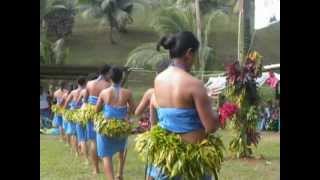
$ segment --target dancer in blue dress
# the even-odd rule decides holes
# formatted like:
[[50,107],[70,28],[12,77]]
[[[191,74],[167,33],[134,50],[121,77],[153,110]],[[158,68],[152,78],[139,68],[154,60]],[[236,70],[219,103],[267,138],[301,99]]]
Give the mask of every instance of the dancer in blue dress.
[[[97,79],[89,81],[88,82],[86,86],[86,91],[87,91],[85,99],[87,99],[88,105],[92,105],[95,106],[97,102],[98,98],[99,95],[102,90],[109,87],[110,85],[109,78],[109,74],[110,66],[108,65],[104,65],[101,69],[99,73],[99,75]],[[94,129],[94,125],[92,120],[89,120],[89,121],[86,126],[87,130],[87,134],[89,149],[89,154],[92,162],[93,168],[93,174],[95,174],[99,173],[98,158],[97,154],[96,141],[96,133]]]
[[[82,141],[86,141],[86,133],[83,127],[80,126],[80,124],[73,121],[72,123],[70,120],[67,130],[67,134],[71,135],[71,140],[73,149],[76,154],[77,157],[79,154],[78,142]],[[73,111],[81,108],[82,102],[77,101],[78,97],[79,98],[81,90],[85,88],[86,83],[86,79],[84,77],[80,77],[77,81],[78,85],[78,88],[72,91],[71,92],[68,97],[65,103],[65,107],[64,105],[65,109],[67,105],[70,104],[70,110]]]
[[[150,121],[150,109],[149,111],[150,102],[151,98],[154,93],[154,88],[150,88],[145,92],[143,97],[140,102],[137,106],[134,114],[137,116],[144,115],[144,117],[142,117],[142,122],[145,121],[149,122],[148,123],[148,129],[146,130],[149,130],[151,126],[155,124],[155,121]],[[171,61],[166,59],[161,61],[157,64],[156,73],[158,74],[167,69],[170,64]],[[141,130],[137,132],[144,132],[146,129]],[[154,120],[153,118],[152,120]]]
[[[158,128],[162,129],[172,135],[178,134],[180,137],[183,143],[192,144],[197,144],[206,138],[208,133],[213,133],[219,128],[218,114],[213,112],[208,95],[202,81],[197,79],[191,75],[189,73],[194,62],[194,58],[199,46],[199,42],[191,32],[180,32],[178,33],[167,37],[163,37],[159,43],[158,51],[161,46],[165,49],[169,50],[170,58],[172,58],[172,62],[171,66],[157,76],[154,82],[154,98],[152,97],[151,103],[156,110],[156,113],[158,121]],[[153,166],[149,166],[147,171],[148,179],[163,180],[172,179],[181,179],[185,174],[178,174],[173,177],[169,177],[170,174],[175,174],[166,168],[166,172],[160,170],[160,167]],[[201,175],[201,179],[211,179],[211,174],[205,173]],[[201,163],[201,161],[194,161],[194,163]],[[177,158],[179,159],[179,154]]]
[[[68,91],[66,87],[66,83],[65,81],[61,81],[59,84],[60,88],[54,92],[54,98],[56,102],[56,105],[60,106],[61,109],[63,105],[63,96],[68,93]],[[59,113],[55,114],[53,121],[53,125],[59,128],[60,132],[60,136],[61,140],[65,140],[64,135],[63,122],[62,114],[57,114]]]
[[[129,122],[129,116],[134,110],[134,105],[131,91],[127,89],[121,88],[120,85],[122,78],[122,72],[121,68],[117,67],[111,67],[110,77],[112,82],[112,86],[104,90],[100,93],[96,109],[97,112],[103,111],[104,119],[103,121],[108,121],[112,120]],[[106,135],[101,132],[97,132],[97,144],[98,156],[103,159],[104,168],[104,172],[107,178],[108,179],[113,180],[114,176],[112,160],[113,155],[119,152],[119,175],[116,177],[121,180],[123,175],[124,162],[125,158],[124,157],[127,140],[127,136],[110,137]]]
[[62,120],[63,126],[62,124],[65,133],[65,137],[67,144],[67,145],[72,146],[71,135],[72,127],[70,130],[70,125],[69,120],[65,118],[65,109],[70,109],[71,105],[70,101],[68,104],[65,103],[68,97],[73,89],[73,86],[71,82],[69,85],[68,91],[67,93],[63,95],[62,100],[63,104],[62,107],[64,110],[64,114]]

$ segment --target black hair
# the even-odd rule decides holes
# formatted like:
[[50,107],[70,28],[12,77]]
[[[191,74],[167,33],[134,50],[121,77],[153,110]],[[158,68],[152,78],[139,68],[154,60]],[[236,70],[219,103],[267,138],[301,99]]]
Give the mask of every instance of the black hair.
[[199,47],[199,42],[192,32],[186,31],[182,31],[184,32],[179,32],[175,34],[167,36],[162,37],[158,43],[157,45],[157,49],[159,52],[161,45],[164,49],[169,50],[170,59],[171,58],[179,58],[183,56],[184,56],[187,51],[187,50],[191,48],[191,52],[193,52],[193,53],[197,51]]
[[78,85],[83,86],[86,84],[86,78],[81,76],[81,78],[80,76],[77,80]]
[[67,84],[66,81],[60,81],[59,84],[60,89],[65,89]]
[[121,82],[123,74],[123,68],[117,66],[113,66],[110,71],[110,77],[113,82],[117,84]]
[[159,73],[160,73],[166,69],[167,69],[171,62],[169,59],[165,59],[161,60],[161,61],[157,63],[156,68],[156,72]]
[[76,88],[74,88],[74,83],[72,82],[70,82],[69,85],[69,93]]
[[100,70],[100,72],[99,70],[100,75],[107,75],[105,74],[109,73],[111,67],[107,64],[105,64]]
[[98,79],[96,78],[100,75],[97,73],[92,73],[87,76],[87,81],[88,81],[96,79]]

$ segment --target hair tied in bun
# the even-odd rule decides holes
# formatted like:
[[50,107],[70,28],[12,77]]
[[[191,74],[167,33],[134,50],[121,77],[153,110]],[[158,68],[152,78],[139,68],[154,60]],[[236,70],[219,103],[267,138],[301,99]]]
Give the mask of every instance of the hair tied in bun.
[[168,35],[170,36],[165,36],[161,38],[157,45],[157,49],[159,52],[161,45],[164,49],[168,50],[172,49],[175,45],[175,42],[176,40],[174,35]]

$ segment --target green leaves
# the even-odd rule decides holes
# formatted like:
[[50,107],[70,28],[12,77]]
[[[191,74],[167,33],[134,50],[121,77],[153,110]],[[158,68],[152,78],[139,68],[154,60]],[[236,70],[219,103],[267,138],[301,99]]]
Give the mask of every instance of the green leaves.
[[217,174],[221,168],[221,164],[223,161],[223,151],[224,147],[222,142],[220,138],[210,134],[208,138],[197,144],[191,144],[181,141],[180,136],[177,134],[170,133],[163,129],[158,126],[155,126],[149,131],[143,134],[138,135],[135,139],[136,143],[135,149],[139,152],[142,157],[148,156],[148,159],[151,159],[151,164],[163,169],[166,174],[171,178],[176,176],[180,176],[184,179],[199,179],[206,174],[204,173],[213,174]]
[[157,63],[166,58],[169,58],[167,52],[162,50],[159,53],[156,49],[156,43],[146,43],[142,45],[134,49],[134,50],[129,53],[127,61],[125,66],[136,67],[143,67],[147,65],[152,65],[152,67],[155,67]]
[[128,122],[124,120],[110,119],[105,119],[102,113],[100,113],[96,115],[94,119],[95,129],[101,134],[103,134],[109,137],[125,137],[131,134],[132,127],[131,126]]

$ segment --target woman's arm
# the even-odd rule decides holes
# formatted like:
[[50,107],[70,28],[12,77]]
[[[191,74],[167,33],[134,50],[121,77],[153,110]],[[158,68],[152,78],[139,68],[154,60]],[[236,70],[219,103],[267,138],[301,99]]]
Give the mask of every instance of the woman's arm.
[[192,94],[196,109],[199,115],[200,119],[202,123],[205,128],[206,133],[212,133],[216,131],[218,129],[219,125],[218,114],[213,112],[207,92],[202,82],[199,81],[199,82],[195,84],[193,89]]
[[97,112],[97,113],[101,111],[102,109],[103,103],[104,105],[103,94],[104,94],[103,91],[99,94],[98,100],[96,106],[95,112]]
[[127,102],[128,106],[128,115],[130,115],[134,113],[135,109],[135,107],[132,94],[130,90],[129,92],[128,103]]
[[68,104],[71,100],[73,97],[73,93],[70,93],[67,97],[66,101],[64,103],[63,108],[65,109],[66,108]]
[[157,107],[156,103],[156,99],[154,94],[151,96],[149,108],[150,112],[150,115],[149,120],[151,124],[151,126],[153,126],[157,124],[156,108]]
[[149,105],[151,96],[153,92],[153,89],[148,89],[150,90],[146,91],[142,99],[136,109],[134,113],[134,114],[138,116],[142,114],[148,106]]

